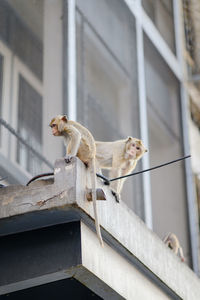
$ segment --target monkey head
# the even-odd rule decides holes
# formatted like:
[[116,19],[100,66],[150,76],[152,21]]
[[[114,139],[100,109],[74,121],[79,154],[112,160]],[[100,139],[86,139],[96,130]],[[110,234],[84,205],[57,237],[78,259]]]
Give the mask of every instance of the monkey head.
[[128,137],[126,143],[125,154],[127,157],[128,158],[137,159],[137,160],[141,158],[142,157],[144,153],[148,151],[143,144],[141,140],[136,138],[130,137]]
[[52,130],[52,134],[55,136],[61,136],[65,126],[68,121],[68,120],[66,116],[67,115],[59,115],[55,117],[51,120],[51,121],[49,125],[50,126]]

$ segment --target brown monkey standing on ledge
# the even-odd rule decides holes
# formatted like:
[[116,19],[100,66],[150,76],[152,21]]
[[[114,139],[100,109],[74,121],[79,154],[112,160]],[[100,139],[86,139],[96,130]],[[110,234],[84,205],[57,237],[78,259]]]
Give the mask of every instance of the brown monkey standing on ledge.
[[100,227],[98,220],[96,201],[96,169],[95,160],[96,148],[94,139],[92,135],[87,128],[86,128],[79,123],[68,119],[65,115],[59,115],[51,120],[50,125],[52,129],[52,134],[55,136],[63,136],[66,147],[66,155],[65,160],[69,163],[72,157],[76,156],[89,168],[91,176],[92,190],[92,196],[94,211],[96,231],[101,245],[103,245],[103,242],[101,234]]
[[[135,169],[136,165],[139,160],[147,150],[144,146],[141,140],[136,138],[131,137],[127,137],[126,139],[109,142],[104,142],[96,141],[96,154],[97,166],[101,169],[110,169],[109,176],[110,179],[126,175],[131,173]],[[116,198],[116,201],[119,202],[120,198],[120,193],[126,178],[125,178],[111,182],[111,188]]]

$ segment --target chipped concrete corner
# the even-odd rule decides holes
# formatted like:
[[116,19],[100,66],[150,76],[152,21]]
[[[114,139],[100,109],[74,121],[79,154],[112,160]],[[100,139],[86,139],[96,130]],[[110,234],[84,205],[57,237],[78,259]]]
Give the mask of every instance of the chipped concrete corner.
[[[35,211],[39,209],[45,209],[57,206],[69,205],[75,203],[76,194],[75,185],[75,176],[76,168],[73,168],[71,163],[67,169],[63,165],[64,172],[61,168],[55,167],[55,180],[40,180],[33,182],[28,186],[10,186],[4,188],[0,190],[0,198],[1,202],[0,219],[4,218],[18,215]],[[62,160],[56,161],[56,165],[64,161]],[[60,173],[57,171],[60,169]]]

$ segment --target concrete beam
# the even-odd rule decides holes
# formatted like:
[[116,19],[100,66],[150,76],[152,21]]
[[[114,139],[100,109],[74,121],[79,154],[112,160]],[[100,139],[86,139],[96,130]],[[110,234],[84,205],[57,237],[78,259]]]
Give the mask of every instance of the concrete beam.
[[[105,242],[105,248],[112,252],[111,258],[117,252],[137,270],[147,278],[147,286],[152,284],[152,288],[156,291],[158,287],[164,294],[172,299],[179,299],[192,300],[200,299],[200,283],[198,278],[190,268],[185,264],[169,249],[164,244],[123,202],[117,204],[109,188],[98,181],[98,187],[103,188],[107,201],[98,201],[97,206],[102,235]],[[93,206],[92,202],[86,199],[86,178],[88,175],[85,167],[76,157],[71,163],[66,165],[63,160],[56,161],[55,171],[55,180],[53,184],[41,187],[21,187],[21,190],[11,191],[11,188],[4,188],[0,190],[0,225],[1,235],[4,235],[36,228],[69,222],[81,219],[87,225],[84,230],[85,233],[89,229],[95,231],[94,226],[94,219]],[[86,233],[82,238],[82,253],[88,252],[88,255],[86,267],[99,278],[114,289],[116,288],[113,281],[118,280],[118,272],[113,272],[114,279],[109,278],[103,273],[106,268],[107,261],[105,259],[108,251],[101,247],[95,234]],[[126,284],[118,290],[118,293],[123,297]],[[119,257],[115,259],[118,263],[112,265],[115,269],[121,259]],[[132,278],[132,271],[130,271],[126,282]],[[103,264],[100,273],[98,268],[101,263]],[[90,257],[93,262],[89,267]],[[92,258],[94,254],[94,261]]]
[[[1,238],[0,259],[1,270],[0,277],[0,295],[5,295],[17,291],[45,284],[59,280],[70,278],[74,278],[105,299],[124,299],[115,291],[88,269],[86,264],[82,264],[82,248],[81,243],[84,232],[84,228],[81,229],[81,225],[80,222],[74,222],[36,230],[29,232],[25,232]],[[95,237],[96,240],[96,235],[92,232]]]

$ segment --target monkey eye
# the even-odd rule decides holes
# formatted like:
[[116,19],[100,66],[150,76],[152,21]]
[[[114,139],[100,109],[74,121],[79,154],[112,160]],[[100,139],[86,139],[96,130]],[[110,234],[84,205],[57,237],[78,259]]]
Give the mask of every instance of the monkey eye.
[[135,144],[133,142],[132,146],[135,147]]
[[136,147],[137,150],[140,150],[140,147]]
[[56,124],[53,124],[49,126],[52,128],[56,127]]

